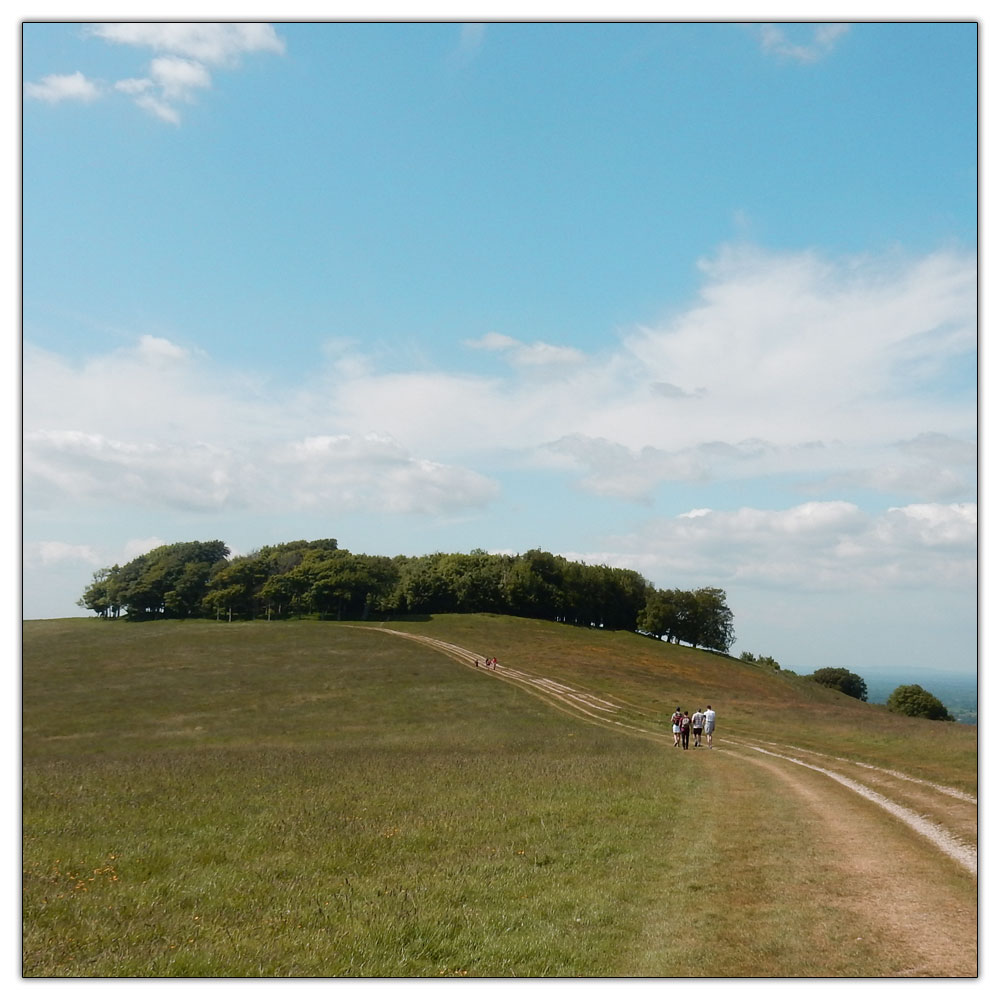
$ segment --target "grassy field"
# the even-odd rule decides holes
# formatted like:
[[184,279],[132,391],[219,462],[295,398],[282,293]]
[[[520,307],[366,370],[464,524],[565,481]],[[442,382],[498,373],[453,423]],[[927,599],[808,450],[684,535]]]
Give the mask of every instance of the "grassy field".
[[[24,974],[28,976],[599,976],[616,975],[817,976],[885,975],[902,960],[874,914],[859,935],[858,913],[843,903],[844,881],[807,814],[773,808],[778,779],[720,754],[679,755],[664,744],[581,722],[519,690],[400,637],[328,622],[133,623],[93,620],[25,622],[23,637]],[[439,636],[513,665],[543,662],[547,675],[612,693],[649,719],[708,700],[720,710],[720,729],[772,730],[774,713],[793,708],[781,725],[783,738],[836,748],[974,790],[976,733],[942,742],[941,732],[833,694],[813,684],[723,658],[624,635],[488,616],[445,616],[391,627]]]
[[391,628],[434,636],[499,657],[514,667],[543,666],[546,675],[631,701],[645,718],[658,712],[664,726],[677,705],[690,710],[708,703],[715,705],[723,731],[744,736],[754,735],[852,756],[888,767],[898,767],[926,779],[948,783],[975,794],[977,777],[978,730],[974,727],[943,726],[939,723],[898,716],[881,706],[863,703],[786,671],[779,672],[730,657],[659,642],[629,632],[612,632],[492,615],[444,615],[428,621],[392,622]]

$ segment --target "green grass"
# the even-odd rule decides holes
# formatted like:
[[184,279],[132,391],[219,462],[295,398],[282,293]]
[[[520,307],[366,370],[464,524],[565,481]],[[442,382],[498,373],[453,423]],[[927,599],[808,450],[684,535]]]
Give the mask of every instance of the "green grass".
[[457,668],[453,662],[396,639],[319,624],[224,627],[84,622],[25,628],[25,973],[29,975],[592,975],[611,964],[622,942],[634,936],[645,906],[639,872],[670,833],[662,811],[684,790],[659,765],[657,747],[631,744],[553,713],[526,694]]
[[719,734],[766,739],[851,757],[975,793],[977,777],[978,728],[909,718],[890,713],[884,706],[864,703],[789,672],[777,672],[730,657],[658,642],[627,632],[613,632],[491,615],[444,615],[425,621],[387,623],[388,627],[438,637],[497,657],[505,664],[542,673],[554,679],[604,692],[619,701],[629,701],[645,719],[657,715],[664,726],[677,704],[689,710],[711,703],[718,712]]
[[[716,754],[681,755],[658,743],[585,724],[514,688],[404,639],[330,623],[143,623],[70,620],[25,623],[23,650],[24,975],[29,976],[535,976],[698,975],[861,975],[886,974],[877,932],[858,945],[854,918],[834,903],[838,878],[805,850],[789,858],[786,846],[807,836],[798,817],[773,814],[771,780]],[[750,707],[730,708],[722,693],[732,661],[623,636],[486,616],[450,617],[399,626],[448,639],[554,677],[576,678],[667,714],[677,698],[706,690],[717,700],[723,732],[730,718],[753,721]],[[745,706],[781,701],[772,676],[759,681],[744,664],[729,686]]]

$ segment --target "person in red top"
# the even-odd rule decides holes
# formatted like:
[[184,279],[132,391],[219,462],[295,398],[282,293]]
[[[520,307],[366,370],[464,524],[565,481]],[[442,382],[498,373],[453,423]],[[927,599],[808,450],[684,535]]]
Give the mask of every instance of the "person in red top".
[[680,747],[680,741],[681,731],[680,724],[683,714],[679,706],[678,706],[671,718],[671,723],[674,740],[673,747]]

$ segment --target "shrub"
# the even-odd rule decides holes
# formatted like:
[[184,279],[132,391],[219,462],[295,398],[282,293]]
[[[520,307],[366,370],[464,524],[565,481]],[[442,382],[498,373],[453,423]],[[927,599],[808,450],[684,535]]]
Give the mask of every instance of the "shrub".
[[825,667],[816,670],[809,676],[813,680],[825,686],[833,688],[849,696],[867,702],[867,688],[866,683],[859,675],[844,668],[830,667]]
[[919,685],[899,685],[890,695],[887,701],[887,707],[891,711],[913,717],[919,717],[933,720],[954,721],[953,717],[939,699]]
[[762,654],[756,655],[751,652],[745,651],[740,654],[740,660],[753,664],[769,667],[776,671],[781,670],[780,663],[771,656]]

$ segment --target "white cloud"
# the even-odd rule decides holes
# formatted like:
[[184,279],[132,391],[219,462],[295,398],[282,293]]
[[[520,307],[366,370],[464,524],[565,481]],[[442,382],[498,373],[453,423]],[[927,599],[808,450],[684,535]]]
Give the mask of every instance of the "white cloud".
[[24,548],[24,557],[26,565],[47,567],[64,563],[81,563],[95,567],[100,566],[100,557],[91,545],[69,543],[61,541],[49,540],[26,544]]
[[195,90],[211,88],[211,75],[203,64],[187,59],[171,56],[155,58],[150,65],[150,74],[155,84],[159,87],[165,101],[192,101]]
[[163,539],[153,536],[151,537],[127,540],[120,548],[100,550],[89,544],[81,544],[50,540],[26,543],[24,547],[24,556],[26,565],[33,568],[40,567],[47,568],[58,567],[66,564],[73,565],[82,564],[93,569],[101,568],[115,564],[123,564],[158,547],[167,544]]
[[603,439],[574,434],[546,445],[547,450],[556,455],[568,457],[572,467],[585,472],[579,483],[581,487],[598,495],[611,496],[645,502],[651,501],[654,487],[665,481],[690,483],[703,482],[726,475],[737,479],[761,470],[760,460],[773,457],[777,449],[760,440],[748,440],[730,444],[723,442],[707,442],[672,452],[648,446],[637,449]]
[[[731,441],[735,425],[747,436],[780,443],[905,435],[931,431],[947,433],[968,425],[969,400],[928,399],[922,390],[959,357],[974,358],[976,343],[976,266],[972,256],[942,252],[919,260],[862,258],[832,261],[811,253],[771,255],[749,247],[725,248],[718,256],[701,264],[706,279],[698,301],[665,324],[639,329],[624,340],[638,377],[700,395],[706,403],[694,418],[685,410],[687,423],[704,437]],[[689,398],[665,399],[632,412],[647,415],[646,426],[659,430]],[[923,424],[927,418],[947,424],[933,429]]]
[[282,493],[285,501],[298,509],[329,507],[335,510],[366,510],[390,513],[442,514],[484,506],[500,492],[497,483],[478,473],[411,455],[395,441],[384,435],[371,433],[360,437],[340,434],[308,437],[276,450],[272,457],[284,483]]
[[[55,504],[73,496],[195,510],[268,510],[289,497],[303,507],[330,504],[332,509],[455,510],[488,504],[498,486],[479,470],[498,462],[567,472],[590,494],[647,502],[661,484],[779,477],[820,500],[853,487],[884,491],[893,503],[967,501],[975,491],[975,256],[944,252],[913,260],[896,257],[829,260],[814,254],[771,255],[743,246],[703,263],[704,283],[697,300],[665,321],[632,331],[599,355],[490,333],[470,343],[514,362],[502,377],[430,371],[385,373],[349,343],[330,344],[326,365],[292,388],[272,386],[265,377],[227,369],[164,337],[144,335],[133,345],[75,364],[26,344],[24,358],[25,477],[38,503]],[[936,380],[943,371],[958,391],[940,392]]]
[[976,504],[913,504],[872,514],[844,501],[810,502],[780,511],[745,507],[728,511],[698,509],[676,517],[651,520],[634,533],[609,539],[612,550],[580,556],[588,561],[635,567],[654,579],[712,583],[723,587],[748,584],[800,591],[867,591],[931,586],[967,588],[976,584]]
[[232,457],[222,449],[199,442],[175,446],[148,442],[128,442],[98,434],[67,430],[46,430],[26,433],[24,440],[24,492],[36,508],[47,508],[73,497],[79,503],[112,503],[146,508],[155,507],[196,511],[216,509],[228,503],[241,508],[245,503],[233,485]]
[[[849,25],[840,23],[820,25],[812,28],[811,38],[804,43],[793,42],[789,37],[786,29],[773,24],[767,24],[760,27],[758,35],[762,49],[765,53],[791,59],[803,64],[813,63],[830,54],[837,43],[850,29]],[[796,29],[800,32],[809,30],[800,24]]]
[[98,24],[90,27],[87,33],[111,43],[135,46],[182,57],[209,65],[231,67],[237,64],[241,56],[261,52],[284,54],[285,44],[271,25],[262,23],[165,23],[138,22]]
[[353,511],[441,514],[485,506],[499,493],[495,482],[471,470],[413,456],[392,440],[375,434],[360,438],[336,435],[267,442],[243,442],[230,446],[193,441],[177,444],[147,441],[133,442],[80,431],[49,430],[28,432],[24,440],[25,495],[34,509],[49,509],[68,502],[78,505],[122,505],[132,508],[199,512],[240,511],[261,512],[323,510],[331,514]]
[[137,107],[170,124],[181,125],[181,116],[175,107],[158,98],[148,94],[137,96],[134,102]]
[[82,73],[46,76],[38,83],[27,83],[24,90],[27,97],[52,103],[65,100],[92,101],[106,94],[115,93],[130,97],[136,106],[165,122],[179,126],[181,118],[177,103],[193,103],[196,94],[212,87],[211,68],[235,69],[243,56],[258,53],[285,54],[285,44],[271,25],[260,23],[162,23],[139,22],[91,25],[86,34],[109,43],[149,49],[158,54],[150,61],[148,76],[123,78],[104,88],[84,77]]
[[898,447],[903,453],[938,463],[947,463],[959,465],[970,465],[976,463],[977,453],[975,442],[958,440],[947,435],[935,433],[923,433],[910,440],[899,442]]
[[116,81],[113,85],[114,90],[130,95],[136,95],[144,93],[153,87],[153,81],[148,78],[128,78]]
[[586,357],[583,352],[571,347],[558,346],[539,341],[529,345],[509,336],[495,332],[489,332],[478,339],[464,341],[467,347],[506,354],[512,364],[524,367],[536,367],[552,365],[576,365],[582,363]]
[[182,362],[189,359],[190,353],[187,349],[174,343],[166,338],[146,334],[140,336],[136,354],[143,360],[153,362]]
[[812,493],[827,493],[853,487],[935,501],[946,501],[974,495],[976,479],[976,443],[972,440],[961,440],[944,434],[924,433],[912,439],[893,443],[866,452],[856,451],[850,457],[856,466],[829,475],[816,482],[804,484],[803,488]]
[[67,75],[52,74],[44,77],[37,83],[28,82],[24,86],[25,97],[50,103],[59,103],[63,101],[79,101],[87,103],[94,101],[101,96],[102,90],[99,84],[85,77],[83,73],[78,71]]
[[[455,456],[497,449],[532,455],[535,462],[565,469],[567,455],[550,446],[571,436],[611,444],[604,452],[609,458],[627,448],[637,465],[645,448],[674,457],[656,476],[641,473],[650,484],[670,478],[671,467],[685,480],[739,467],[741,475],[795,473],[806,483],[886,463],[895,442],[934,433],[965,441],[975,437],[976,257],[947,251],[914,259],[893,255],[832,260],[815,253],[777,255],[746,246],[725,248],[701,265],[705,283],[696,299],[665,321],[634,329],[603,351],[590,357],[577,349],[528,344],[495,331],[465,344],[512,361],[510,374],[487,379],[447,373],[368,374],[329,388],[340,424],[358,433],[377,426],[411,448],[428,439]],[[905,469],[917,465],[917,455],[894,450],[891,459]],[[593,447],[588,482],[597,487],[604,479]],[[747,461],[739,444],[751,439],[768,445]],[[738,464],[731,451],[703,449],[712,441],[740,450]],[[941,393],[938,384],[943,373],[959,389]],[[943,484],[925,499],[946,499]],[[559,362],[532,366],[532,358]]]
[[804,487],[808,492],[823,493],[856,487],[892,494],[900,494],[944,500],[957,496],[969,495],[974,489],[971,468],[969,476],[962,476],[949,469],[939,468],[923,463],[907,466],[888,464],[832,475],[815,484],[808,484]]

